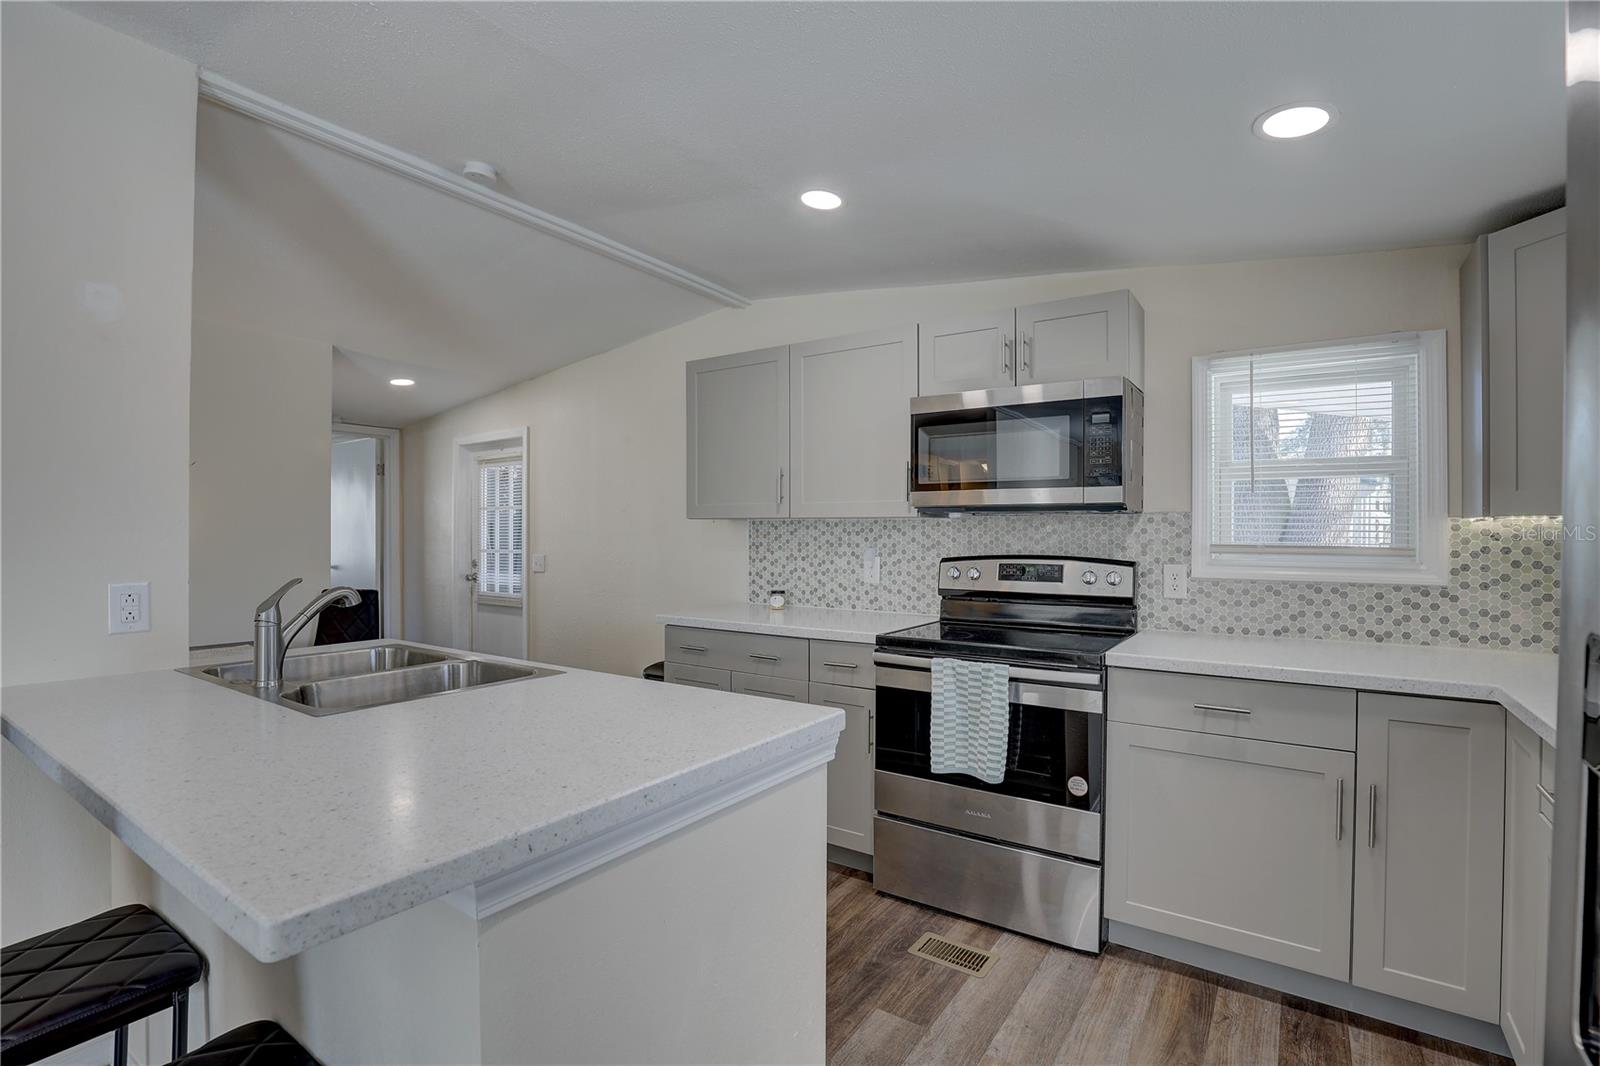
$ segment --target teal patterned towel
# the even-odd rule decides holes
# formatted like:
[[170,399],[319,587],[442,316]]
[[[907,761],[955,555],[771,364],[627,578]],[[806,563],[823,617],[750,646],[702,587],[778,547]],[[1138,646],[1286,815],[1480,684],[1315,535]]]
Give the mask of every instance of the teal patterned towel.
[[1009,736],[1009,667],[1004,664],[935,657],[932,661],[931,768],[935,774],[964,773],[991,784],[999,784],[1004,778]]

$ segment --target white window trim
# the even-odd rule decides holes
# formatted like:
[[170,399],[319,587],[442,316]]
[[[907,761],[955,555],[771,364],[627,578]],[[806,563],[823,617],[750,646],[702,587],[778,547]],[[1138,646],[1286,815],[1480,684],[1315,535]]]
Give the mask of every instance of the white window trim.
[[[1292,581],[1339,581],[1361,583],[1443,585],[1448,583],[1448,471],[1446,375],[1446,333],[1441,329],[1199,355],[1192,358],[1191,413],[1192,465],[1192,541],[1191,570],[1194,577]],[[1213,360],[1349,344],[1394,342],[1418,338],[1418,517],[1416,553],[1385,562],[1370,554],[1337,552],[1297,554],[1291,562],[1281,553],[1230,553],[1224,559],[1212,556],[1211,462],[1213,445],[1206,379],[1207,369]]]

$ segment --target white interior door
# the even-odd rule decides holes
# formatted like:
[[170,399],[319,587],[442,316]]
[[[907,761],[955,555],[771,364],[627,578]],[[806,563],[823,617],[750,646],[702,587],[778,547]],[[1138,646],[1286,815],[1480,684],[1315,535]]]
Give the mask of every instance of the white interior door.
[[527,656],[524,602],[526,594],[525,511],[525,456],[521,449],[491,448],[474,450],[468,457],[464,512],[458,527],[466,532],[466,566],[462,591],[468,624],[465,644],[472,651],[521,659]]
[[330,585],[349,585],[358,589],[378,589],[381,597],[381,519],[378,470],[382,459],[381,441],[372,437],[356,437],[335,433],[331,451],[330,548]]

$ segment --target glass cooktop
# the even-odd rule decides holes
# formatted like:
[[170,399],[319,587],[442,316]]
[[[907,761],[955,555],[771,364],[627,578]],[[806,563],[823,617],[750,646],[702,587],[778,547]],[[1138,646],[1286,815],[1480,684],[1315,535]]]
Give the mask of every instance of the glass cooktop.
[[1015,626],[988,625],[955,621],[942,621],[880,635],[876,645],[881,649],[908,653],[1045,665],[1050,664],[1095,669],[1102,667],[1104,653],[1130,635],[1123,633],[1096,633]]

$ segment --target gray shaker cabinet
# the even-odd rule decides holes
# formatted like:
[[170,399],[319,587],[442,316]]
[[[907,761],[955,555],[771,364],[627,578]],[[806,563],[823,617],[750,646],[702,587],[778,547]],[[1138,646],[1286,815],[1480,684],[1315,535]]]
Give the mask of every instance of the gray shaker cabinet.
[[1517,1066],[1532,1066],[1543,1060],[1546,975],[1554,802],[1540,779],[1544,746],[1531,729],[1516,720],[1507,720],[1504,889],[1504,926],[1502,938],[1500,1025]]
[[687,363],[686,369],[687,421],[687,516],[691,518],[765,518],[786,516],[789,512],[789,347],[782,346]]
[[1016,384],[1023,385],[1091,378],[1125,377],[1142,389],[1144,368],[1144,310],[1128,289],[1016,308],[1017,355]]
[[1489,1022],[1499,1021],[1505,737],[1505,713],[1498,704],[1360,692],[1358,699],[1356,818],[1357,827],[1351,979],[1357,986]]

